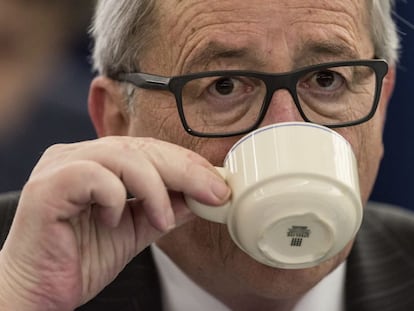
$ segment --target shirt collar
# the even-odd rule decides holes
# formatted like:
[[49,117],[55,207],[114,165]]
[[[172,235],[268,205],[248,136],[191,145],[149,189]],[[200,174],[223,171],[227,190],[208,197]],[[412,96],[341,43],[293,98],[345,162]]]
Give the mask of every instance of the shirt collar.
[[[231,311],[226,306],[195,283],[177,267],[173,261],[154,243],[151,247],[155,263],[159,273],[161,286],[163,305],[163,310],[167,311],[188,310],[211,311],[209,310],[222,311]],[[344,302],[345,274],[346,264],[342,263],[333,271],[308,292],[304,295],[292,311],[345,311]]]

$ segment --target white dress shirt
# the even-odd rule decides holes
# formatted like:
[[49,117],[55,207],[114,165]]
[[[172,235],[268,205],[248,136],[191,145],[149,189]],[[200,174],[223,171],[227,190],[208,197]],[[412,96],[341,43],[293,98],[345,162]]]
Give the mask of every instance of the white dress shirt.
[[[159,248],[154,243],[151,247],[155,262],[159,273],[161,286],[163,305],[163,310],[168,311],[191,311],[195,310],[200,311],[229,311],[230,309],[195,283],[181,271],[167,255]],[[344,311],[345,263],[343,263],[308,292],[304,295],[292,311]]]

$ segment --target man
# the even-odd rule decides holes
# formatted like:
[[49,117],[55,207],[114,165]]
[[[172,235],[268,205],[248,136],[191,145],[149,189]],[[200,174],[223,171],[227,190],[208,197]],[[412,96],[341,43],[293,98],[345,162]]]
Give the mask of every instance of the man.
[[[21,193],[15,217],[0,256],[0,305],[3,310],[71,310],[82,305],[79,310],[321,310],[407,310],[414,306],[412,295],[413,285],[413,217],[384,209],[366,211],[366,220],[345,268],[344,262],[352,248],[352,243],[330,260],[308,269],[286,270],[267,267],[257,262],[236,247],[223,226],[205,221],[191,214],[184,203],[183,194],[209,205],[220,205],[229,199],[231,192],[212,166],[221,165],[226,153],[242,134],[260,126],[286,121],[310,121],[332,126],[351,143],[358,160],[362,201],[367,203],[383,151],[381,139],[387,104],[393,88],[398,41],[391,17],[391,1],[312,1],[308,0],[200,1],[106,1],[98,4],[93,33],[95,38],[94,62],[100,74],[91,84],[89,106],[91,116],[99,136],[111,136],[92,141],[50,147],[44,154]],[[261,75],[253,79],[245,72],[288,73],[294,87],[275,88],[265,101],[265,79],[280,80],[278,75]],[[12,215],[18,198],[11,196],[3,198],[4,215]],[[379,72],[385,63],[373,58],[385,58],[390,66],[383,81]],[[348,104],[342,113],[332,113],[335,101]],[[236,74],[219,72],[213,79],[206,71],[241,70]],[[378,77],[369,84],[361,84],[368,77]],[[171,79],[163,79],[192,73],[197,75]],[[341,61],[341,66],[318,65]],[[315,65],[317,70],[302,69]],[[132,198],[126,201],[128,192]]]

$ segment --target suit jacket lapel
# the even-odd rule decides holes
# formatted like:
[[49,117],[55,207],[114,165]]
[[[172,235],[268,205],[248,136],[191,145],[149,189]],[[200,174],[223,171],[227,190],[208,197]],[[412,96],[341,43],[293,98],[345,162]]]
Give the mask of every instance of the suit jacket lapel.
[[364,214],[364,222],[358,235],[353,249],[348,259],[347,268],[346,296],[347,306],[346,310],[361,311],[382,310],[380,311],[414,310],[414,219],[398,209],[384,209],[378,206],[373,208],[367,207]]

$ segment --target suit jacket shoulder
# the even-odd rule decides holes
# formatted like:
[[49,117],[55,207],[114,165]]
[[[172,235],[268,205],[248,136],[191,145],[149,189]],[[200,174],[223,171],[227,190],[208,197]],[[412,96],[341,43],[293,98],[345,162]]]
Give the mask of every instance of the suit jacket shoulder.
[[347,310],[360,311],[372,310],[391,311],[399,311],[414,310],[414,214],[406,210],[381,204],[369,203],[364,212],[364,220],[347,263],[347,277],[346,290]]
[[8,234],[14,217],[19,198],[20,192],[9,192],[4,194],[0,195],[0,249],[1,249]]

